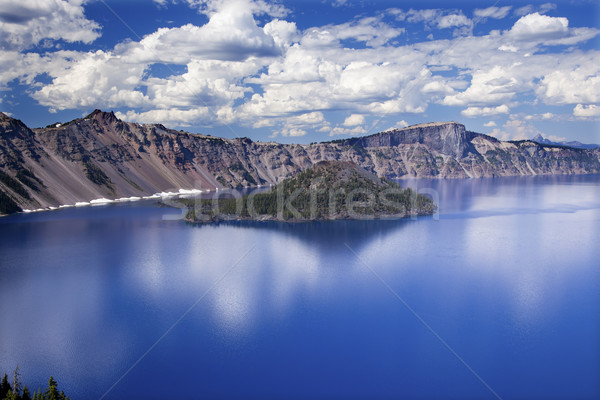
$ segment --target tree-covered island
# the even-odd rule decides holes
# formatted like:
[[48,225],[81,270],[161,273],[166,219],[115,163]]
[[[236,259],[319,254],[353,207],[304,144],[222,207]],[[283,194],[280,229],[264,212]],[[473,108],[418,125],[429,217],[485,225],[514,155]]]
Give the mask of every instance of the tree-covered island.
[[213,199],[182,199],[178,200],[187,208],[186,220],[195,223],[207,223],[230,220],[272,220],[294,222],[322,220],[400,218],[409,216],[433,214],[438,208],[430,198],[409,188],[402,188],[399,184],[377,176],[353,163],[336,161],[324,161],[316,164],[302,172],[277,184],[267,191],[241,196],[224,197],[217,192]]

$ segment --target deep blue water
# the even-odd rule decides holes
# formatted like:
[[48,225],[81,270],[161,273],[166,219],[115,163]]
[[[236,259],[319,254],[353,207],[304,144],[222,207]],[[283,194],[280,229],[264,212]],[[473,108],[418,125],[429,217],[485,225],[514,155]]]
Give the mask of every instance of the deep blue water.
[[345,221],[297,224],[239,222],[212,226],[192,226],[176,219],[180,210],[157,207],[150,202],[72,209],[0,218],[0,371],[11,373],[17,363],[30,386],[41,386],[52,374],[72,399],[193,398],[269,399],[273,398],[372,399],[592,399],[600,396],[600,176],[576,176],[411,182],[420,188],[432,189],[440,204],[440,216],[390,221]]

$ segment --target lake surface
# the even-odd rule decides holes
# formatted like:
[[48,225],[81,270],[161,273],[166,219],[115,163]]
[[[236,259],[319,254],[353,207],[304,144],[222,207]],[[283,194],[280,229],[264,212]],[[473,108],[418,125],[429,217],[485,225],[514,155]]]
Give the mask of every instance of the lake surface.
[[600,397],[600,176],[516,178],[407,182],[421,189],[429,189],[440,204],[440,216],[390,221],[345,221],[293,224],[241,222],[207,226],[191,226],[178,219],[181,210],[158,207],[149,202],[70,209],[0,218],[0,371],[11,373],[17,363],[28,386],[44,386],[51,374],[72,399],[192,399],[196,398],[261,399],[392,399],[591,399]]

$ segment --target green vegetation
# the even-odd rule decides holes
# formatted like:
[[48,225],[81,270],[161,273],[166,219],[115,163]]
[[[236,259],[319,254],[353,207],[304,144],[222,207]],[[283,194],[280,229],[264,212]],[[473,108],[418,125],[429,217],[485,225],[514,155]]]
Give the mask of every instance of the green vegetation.
[[[540,148],[554,148],[570,150],[574,149],[575,148],[570,147],[565,145],[553,144],[542,144],[534,141],[532,140],[527,139],[523,140],[510,140],[506,142],[514,144],[519,147],[523,145],[527,146],[532,145],[534,145]],[[582,150],[580,149],[575,149],[576,150]]]
[[98,167],[94,164],[88,159],[84,159],[83,162],[85,170],[86,176],[89,180],[96,184],[100,186],[106,186],[112,189],[112,182],[108,176]]
[[65,395],[63,391],[59,391],[57,383],[51,376],[49,380],[48,387],[43,392],[40,388],[32,395],[27,386],[22,383],[18,365],[14,372],[12,383],[10,384],[6,373],[0,383],[0,400],[69,400],[69,397]]
[[22,208],[18,206],[18,204],[4,192],[0,191],[0,214],[9,214],[22,211]]
[[280,183],[267,192],[257,193],[244,196],[210,199],[183,199],[179,201],[188,208],[186,219],[193,222],[210,222],[233,219],[300,221],[331,219],[362,219],[396,217],[411,215],[432,214],[437,208],[431,199],[408,188],[403,190],[398,184],[385,179],[381,179],[350,162],[320,162],[320,163]]
[[[246,168],[245,168],[241,162],[239,162],[232,164],[229,168],[230,172],[236,173],[236,174],[241,176],[242,181],[246,181],[248,184],[253,185],[257,185],[257,183],[254,178],[250,175]],[[236,186],[241,187],[243,186],[241,182]]]
[[23,185],[15,179],[9,175],[2,171],[0,171],[0,182],[1,182],[17,194],[25,199],[30,200],[31,198],[29,194]]
[[24,184],[28,186],[35,191],[39,192],[38,184],[43,186],[42,182],[39,178],[34,175],[33,171],[26,169],[22,168],[17,171],[16,178]]
[[488,150],[485,154],[490,163],[496,167],[501,167],[504,165],[512,165],[512,160],[511,155],[507,151],[499,150]]
[[[204,137],[206,138],[201,138],[211,143],[222,144],[226,144],[226,142],[223,138],[215,137]],[[211,135],[206,135],[209,136]]]
[[128,183],[137,190],[141,192],[145,191],[135,182],[128,178],[122,170],[119,170],[119,175]]
[[378,149],[373,152],[373,153],[376,158],[381,159],[385,159],[389,157],[386,157],[384,153],[379,149]]

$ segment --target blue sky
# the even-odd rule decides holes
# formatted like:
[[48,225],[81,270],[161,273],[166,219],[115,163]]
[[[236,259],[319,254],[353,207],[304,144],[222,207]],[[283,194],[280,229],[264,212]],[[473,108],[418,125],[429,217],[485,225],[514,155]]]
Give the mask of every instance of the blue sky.
[[145,123],[161,123],[173,128],[225,137],[247,136],[255,140],[306,143],[366,134],[423,122],[452,120],[462,122],[471,130],[491,134],[502,139],[524,139],[540,134],[550,138],[600,143],[600,7],[596,1],[579,0],[552,2],[510,1],[436,1],[326,0],[298,1],[242,0],[89,0],[1,0],[0,5],[0,109],[34,127],[81,117],[94,109],[113,110],[123,120]]

